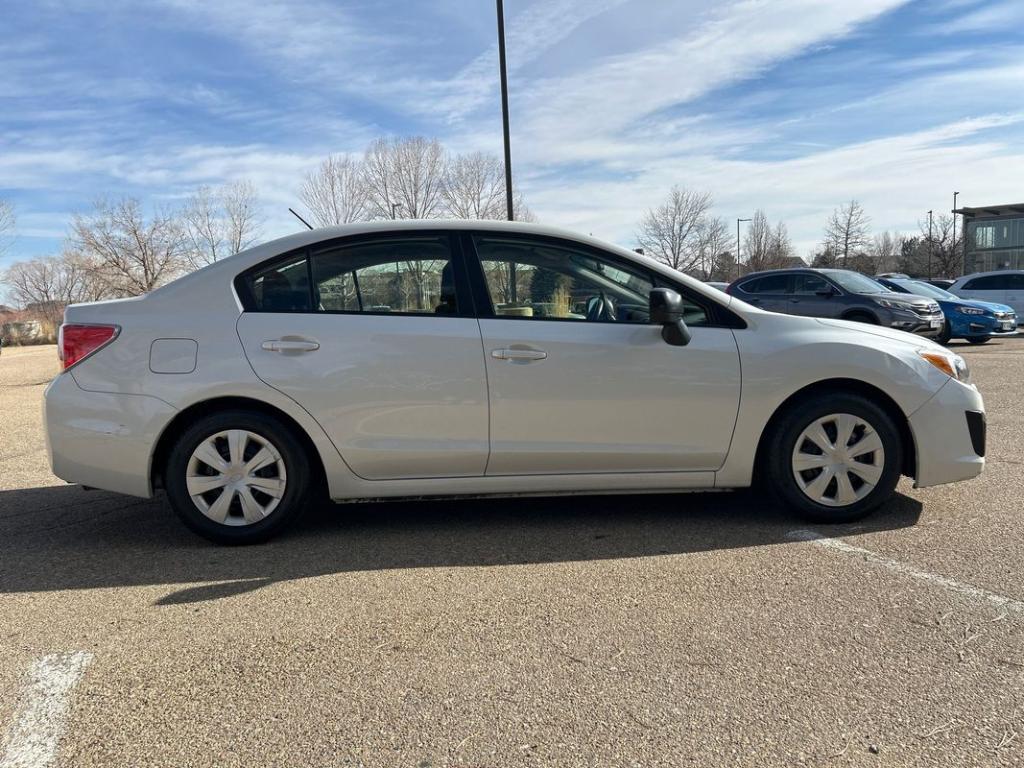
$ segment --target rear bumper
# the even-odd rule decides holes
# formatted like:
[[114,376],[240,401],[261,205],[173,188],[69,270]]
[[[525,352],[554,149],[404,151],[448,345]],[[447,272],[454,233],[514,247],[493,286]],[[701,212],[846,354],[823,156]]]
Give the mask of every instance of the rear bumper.
[[161,400],[149,396],[102,393],[86,391],[78,386],[72,374],[68,372],[57,376],[46,389],[44,395],[44,423],[49,460],[53,473],[65,481],[140,497],[151,497],[150,464],[154,448],[162,429],[176,413],[175,409]]
[[925,487],[965,480],[978,476],[984,468],[984,405],[980,393],[972,386],[965,385],[951,379],[926,403],[909,417],[909,423],[914,438],[917,456],[915,487]]

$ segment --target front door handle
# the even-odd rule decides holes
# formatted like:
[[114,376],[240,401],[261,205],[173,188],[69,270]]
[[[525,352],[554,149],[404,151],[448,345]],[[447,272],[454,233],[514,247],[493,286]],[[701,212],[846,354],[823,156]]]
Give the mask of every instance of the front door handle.
[[502,360],[526,362],[547,359],[547,354],[545,351],[533,349],[502,348],[492,350],[491,357]]
[[318,350],[321,346],[317,341],[298,339],[286,339],[275,339],[262,342],[261,347],[263,350],[283,353],[298,353]]

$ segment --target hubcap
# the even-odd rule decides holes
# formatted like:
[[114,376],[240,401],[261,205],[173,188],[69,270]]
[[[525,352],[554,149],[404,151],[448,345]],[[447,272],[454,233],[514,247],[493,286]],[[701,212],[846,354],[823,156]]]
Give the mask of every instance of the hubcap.
[[284,462],[276,447],[262,436],[249,431],[236,429],[216,433],[199,444],[191,455],[186,472],[187,491],[199,510],[210,519],[220,524],[236,526],[250,525],[264,519],[274,511],[284,494],[287,480]]
[[870,494],[880,480],[884,466],[885,454],[881,439],[871,424],[862,418],[849,414],[830,414],[818,419],[805,428],[796,441],[792,457],[792,470],[798,486],[804,494],[818,504],[835,507],[848,506]]

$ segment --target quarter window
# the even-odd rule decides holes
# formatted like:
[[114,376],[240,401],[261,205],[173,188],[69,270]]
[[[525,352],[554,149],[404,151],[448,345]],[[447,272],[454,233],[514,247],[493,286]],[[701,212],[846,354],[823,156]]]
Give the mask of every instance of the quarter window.
[[278,263],[251,276],[247,281],[249,292],[256,309],[265,312],[312,312],[307,258],[302,257]]

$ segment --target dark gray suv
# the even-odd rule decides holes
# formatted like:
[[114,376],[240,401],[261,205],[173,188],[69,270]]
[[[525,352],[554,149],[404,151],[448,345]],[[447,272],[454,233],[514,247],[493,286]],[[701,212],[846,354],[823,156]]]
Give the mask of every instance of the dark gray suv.
[[943,328],[944,316],[937,302],[927,297],[891,292],[883,285],[857,272],[838,269],[815,269],[808,268],[769,271],[748,274],[731,283],[726,290],[746,302],[769,311],[816,317],[844,319],[886,326],[928,336],[937,336]]

